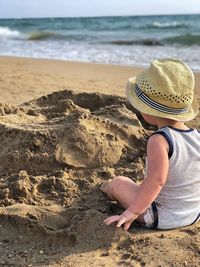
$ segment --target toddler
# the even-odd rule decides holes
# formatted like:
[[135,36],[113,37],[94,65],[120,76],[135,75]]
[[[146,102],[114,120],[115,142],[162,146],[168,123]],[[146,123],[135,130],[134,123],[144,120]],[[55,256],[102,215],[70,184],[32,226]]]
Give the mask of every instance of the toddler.
[[194,95],[194,75],[190,68],[180,60],[175,58],[167,58],[153,61],[148,69],[133,78],[130,78],[127,84],[127,97],[130,102],[141,114],[146,121],[151,124],[157,126],[158,130],[150,136],[147,143],[146,174],[144,179],[141,185],[136,184],[129,178],[121,176],[115,177],[102,185],[101,190],[108,195],[110,199],[118,201],[125,210],[121,215],[116,215],[109,217],[104,221],[107,226],[116,222],[118,227],[124,226],[124,230],[128,230],[132,222],[135,220],[145,226],[160,229],[171,229],[190,225],[199,220],[200,216],[200,132],[194,129],[188,127],[183,123],[195,118],[199,110],[198,103]]

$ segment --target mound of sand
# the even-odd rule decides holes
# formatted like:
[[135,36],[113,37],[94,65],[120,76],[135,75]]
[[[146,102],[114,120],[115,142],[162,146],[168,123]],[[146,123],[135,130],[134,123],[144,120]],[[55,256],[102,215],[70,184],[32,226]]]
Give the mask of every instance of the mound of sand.
[[[2,179],[1,186],[2,189],[1,196],[3,203],[7,203],[20,200],[22,203],[31,204],[43,203],[44,197],[48,195],[53,195],[57,200],[57,196],[67,198],[75,194],[79,194],[84,186],[91,189],[93,181],[91,175],[96,178],[96,173],[102,173],[101,169],[112,169],[106,176],[110,176],[119,168],[129,167],[131,171],[134,164],[142,166],[140,158],[143,154],[141,143],[145,141],[144,138],[146,133],[136,115],[127,109],[125,99],[121,98],[95,94],[76,94],[71,91],[63,91],[52,94],[24,104],[18,107],[6,105],[1,107],[0,128],[1,132],[0,141],[2,148],[0,152],[0,171]],[[45,195],[40,197],[41,193]]]
[[[0,155],[0,231],[2,250],[0,262],[0,266],[54,266],[58,266],[62,262],[63,266],[147,266],[151,260],[152,266],[159,266],[159,260],[152,255],[159,249],[161,257],[160,266],[179,266],[180,260],[177,260],[177,265],[172,265],[175,252],[170,248],[180,243],[175,255],[181,254],[186,247],[186,242],[191,242],[191,238],[197,237],[198,226],[193,226],[189,228],[175,232],[175,240],[170,238],[174,235],[170,232],[163,234],[155,230],[153,238],[151,232],[135,225],[131,230],[134,236],[121,230],[116,231],[113,227],[106,227],[103,223],[103,219],[110,214],[122,211],[115,202],[108,202],[98,188],[102,182],[116,175],[126,175],[138,182],[143,176],[145,146],[146,138],[151,130],[147,128],[124,98],[99,94],[76,93],[66,90],[48,95],[27,103],[17,106],[6,104],[0,105],[0,142],[1,146]],[[198,240],[194,239],[191,254],[199,253]],[[163,255],[162,250],[168,244],[170,257]],[[191,266],[198,266],[198,259],[194,258]]]
[[122,98],[97,94],[75,93],[71,91],[61,91],[18,106],[5,104],[0,106],[0,141],[1,145],[0,156],[0,203],[2,207],[1,212],[1,222],[4,227],[4,233],[14,231],[10,238],[14,240],[19,233],[25,233],[26,238],[37,239],[44,247],[50,238],[56,247],[55,243],[64,244],[70,249],[89,250],[106,245],[115,232],[103,225],[104,213],[109,212],[109,206],[99,190],[99,186],[103,180],[110,178],[116,174],[127,173],[131,174],[133,178],[137,176],[142,177],[143,171],[143,151],[141,143],[145,142],[146,130],[142,128],[141,124],[136,115],[129,110],[126,100]]

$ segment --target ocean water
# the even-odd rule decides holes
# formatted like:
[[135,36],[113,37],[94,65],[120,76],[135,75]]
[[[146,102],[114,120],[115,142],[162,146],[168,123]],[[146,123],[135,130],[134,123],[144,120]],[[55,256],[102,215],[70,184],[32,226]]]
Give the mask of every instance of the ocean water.
[[168,16],[133,16],[111,17],[73,18],[52,18],[30,19],[0,19],[0,55],[19,56],[41,58],[58,59],[74,61],[119,64],[133,66],[147,66],[152,59],[164,57],[176,57],[180,58],[190,65],[193,70],[200,70],[200,15],[172,15]]

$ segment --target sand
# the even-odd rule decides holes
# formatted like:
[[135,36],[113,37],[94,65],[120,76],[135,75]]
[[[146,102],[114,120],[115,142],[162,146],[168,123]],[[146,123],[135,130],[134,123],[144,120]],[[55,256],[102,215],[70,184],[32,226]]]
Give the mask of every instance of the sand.
[[[185,228],[166,231],[146,229],[134,223],[129,232],[103,225],[103,220],[108,216],[122,211],[116,202],[109,201],[104,197],[99,188],[101,184],[116,175],[127,175],[137,182],[142,180],[144,173],[145,145],[147,137],[154,129],[147,125],[130,105],[124,96],[124,88],[128,78],[138,73],[141,69],[130,67],[31,59],[0,57],[0,64],[0,104],[0,146],[0,266],[77,266],[81,267],[94,266],[107,266],[111,267],[122,266],[158,266],[200,266],[200,244],[199,223]],[[188,125],[200,129],[199,116]],[[199,87],[200,75],[196,73],[196,89],[199,98]]]

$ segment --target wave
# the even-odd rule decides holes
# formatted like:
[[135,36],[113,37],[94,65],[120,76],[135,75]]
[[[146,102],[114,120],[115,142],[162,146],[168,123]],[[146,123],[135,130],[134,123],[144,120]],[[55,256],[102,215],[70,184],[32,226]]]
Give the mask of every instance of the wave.
[[21,33],[20,32],[16,30],[12,30],[8,27],[0,27],[0,38],[3,39],[1,38],[6,39],[15,39],[20,37],[21,35]]
[[35,32],[31,32],[30,35],[29,33],[27,39],[30,40],[34,41],[48,39],[61,39],[62,35],[59,35],[53,32],[47,32],[33,31]]
[[170,37],[163,39],[163,42],[166,44],[178,44],[186,46],[191,46],[196,45],[200,46],[200,35],[184,34],[186,35],[180,35],[172,37]]
[[153,39],[143,39],[139,40],[119,40],[107,42],[102,42],[105,44],[110,44],[122,46],[125,45],[125,46],[138,45],[154,46],[161,45],[159,46],[163,45],[159,40]]
[[66,39],[67,37],[67,36],[53,32],[43,31],[35,31],[28,33],[23,33],[17,30],[12,30],[8,27],[0,27],[0,39],[9,39],[28,40],[37,41],[47,39]]
[[189,26],[186,23],[174,21],[172,22],[165,22],[161,23],[163,22],[154,21],[150,26],[152,28],[186,28]]
[[128,46],[134,45],[153,46],[159,46],[172,45],[191,46],[195,45],[200,46],[200,35],[197,35],[188,34],[184,35],[181,35],[170,37],[165,38],[161,39],[146,39],[128,40],[116,40],[108,42],[102,42],[105,44],[109,44],[123,46],[123,45]]
[[37,41],[48,40],[48,39],[52,41],[63,40],[67,41],[71,40],[76,41],[83,41],[85,40],[87,36],[83,34],[78,33],[61,33],[46,31],[36,31],[29,33],[26,35],[26,39],[30,41]]
[[[16,29],[14,30],[8,27],[4,27],[0,26],[0,39],[10,40],[9,39],[28,41],[35,41],[50,40],[57,41],[61,40],[66,41],[92,42],[97,44],[101,43],[102,44],[106,44],[122,46],[140,45],[145,46],[162,46],[169,45],[192,46],[200,46],[200,34],[182,34],[173,36],[165,37],[159,36],[159,38],[157,33],[154,37],[146,38],[141,36],[141,38],[128,40],[120,38],[118,40],[116,34],[112,35],[113,40],[109,41],[106,41],[106,36],[103,31],[98,33],[98,37],[94,42],[94,33],[89,32],[85,32],[75,31],[74,32],[70,31],[39,31],[21,32]],[[168,25],[176,25],[172,23],[168,23]],[[167,24],[163,24],[162,26],[166,26],[167,28]],[[119,32],[118,36],[120,36]]]

